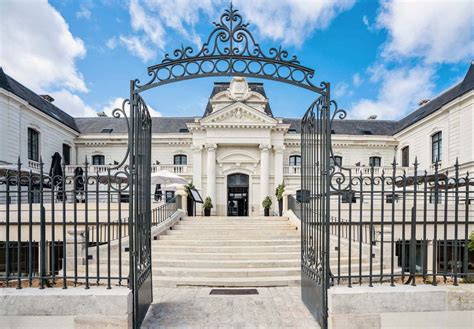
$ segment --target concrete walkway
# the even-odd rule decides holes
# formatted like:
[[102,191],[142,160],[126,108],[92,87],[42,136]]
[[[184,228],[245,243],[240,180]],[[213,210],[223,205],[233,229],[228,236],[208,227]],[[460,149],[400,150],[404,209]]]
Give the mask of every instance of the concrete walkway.
[[158,288],[154,290],[154,301],[143,323],[142,328],[270,328],[321,328],[313,318],[301,300],[300,287],[277,287],[275,288],[257,288],[259,295],[223,296],[209,295],[211,288]]

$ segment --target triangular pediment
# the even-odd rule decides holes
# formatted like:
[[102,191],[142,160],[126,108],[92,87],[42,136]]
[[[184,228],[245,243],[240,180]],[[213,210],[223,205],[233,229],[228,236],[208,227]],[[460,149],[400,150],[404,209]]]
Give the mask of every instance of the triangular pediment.
[[227,107],[215,112],[200,120],[201,125],[206,126],[246,126],[250,125],[261,126],[274,126],[278,124],[277,120],[269,116],[265,113],[241,102],[235,102]]

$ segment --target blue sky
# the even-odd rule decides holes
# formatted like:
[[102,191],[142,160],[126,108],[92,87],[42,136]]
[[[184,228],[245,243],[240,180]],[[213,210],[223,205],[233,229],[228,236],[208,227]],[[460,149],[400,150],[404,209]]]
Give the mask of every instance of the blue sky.
[[[280,45],[299,58],[302,64],[316,70],[314,82],[331,81],[334,96],[341,107],[347,109],[351,118],[364,118],[376,113],[380,118],[397,119],[415,109],[418,101],[436,95],[462,79],[472,60],[474,51],[473,3],[469,1],[402,2],[393,0],[375,1],[336,0],[330,1],[298,0],[240,0],[233,3],[251,23],[250,28],[264,49]],[[184,44],[197,48],[206,38],[220,14],[228,5],[228,1],[194,0],[165,1],[133,0],[72,1],[6,0],[0,5],[4,23],[1,28],[2,43],[11,45],[0,50],[0,64],[7,73],[38,92],[52,94],[58,106],[75,116],[94,115],[96,111],[109,111],[128,96],[130,79],[139,78],[146,79],[146,67],[160,62],[164,54]],[[202,114],[214,82],[229,79],[199,79],[164,86],[146,93],[145,98],[155,115],[172,116],[197,116]],[[275,116],[300,117],[314,97],[310,92],[279,83],[264,81]]]

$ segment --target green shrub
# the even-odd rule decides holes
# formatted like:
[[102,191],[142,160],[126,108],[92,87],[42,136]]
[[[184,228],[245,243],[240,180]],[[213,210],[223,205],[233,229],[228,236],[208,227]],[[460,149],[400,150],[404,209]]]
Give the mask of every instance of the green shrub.
[[268,196],[263,200],[262,204],[263,208],[268,209],[271,207],[272,203],[272,201],[270,197]]
[[471,233],[469,238],[468,249],[468,250],[473,251],[474,251],[474,231],[472,232]]
[[209,209],[213,208],[213,206],[212,201],[210,197],[206,197],[205,201],[203,205],[203,206],[205,209]]

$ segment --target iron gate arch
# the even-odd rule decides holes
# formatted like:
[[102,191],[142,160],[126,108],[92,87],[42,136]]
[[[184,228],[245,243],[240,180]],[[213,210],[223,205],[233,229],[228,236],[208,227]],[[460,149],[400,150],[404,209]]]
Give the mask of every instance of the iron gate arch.
[[148,67],[149,80],[143,83],[138,79],[130,80],[130,98],[123,103],[122,109],[117,109],[113,116],[127,116],[126,107],[130,107],[130,120],[127,119],[129,131],[129,145],[130,205],[129,209],[130,217],[130,274],[129,287],[133,290],[134,310],[134,327],[139,327],[152,301],[150,216],[151,212],[149,198],[144,197],[150,187],[151,149],[151,119],[141,93],[147,90],[163,85],[180,81],[207,77],[236,76],[272,80],[296,86],[314,92],[319,95],[316,101],[310,106],[302,120],[302,138],[301,142],[302,160],[302,175],[301,184],[307,192],[307,202],[303,206],[301,246],[302,252],[302,293],[304,301],[323,327],[327,326],[327,290],[329,286],[329,253],[328,242],[320,243],[328,239],[329,201],[329,185],[331,146],[331,106],[338,106],[330,98],[330,83],[325,82],[315,85],[312,81],[314,70],[301,65],[299,60],[280,47],[272,48],[264,52],[251,33],[239,12],[231,5],[225,10],[204,44],[197,52],[191,47],[182,47],[173,51],[172,55],[166,54],[161,63]]

